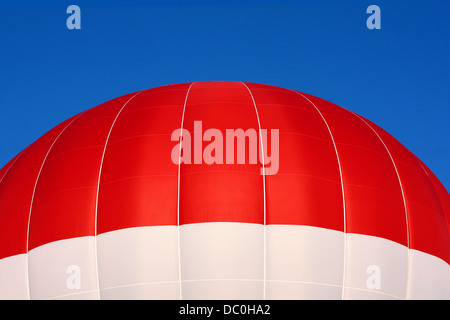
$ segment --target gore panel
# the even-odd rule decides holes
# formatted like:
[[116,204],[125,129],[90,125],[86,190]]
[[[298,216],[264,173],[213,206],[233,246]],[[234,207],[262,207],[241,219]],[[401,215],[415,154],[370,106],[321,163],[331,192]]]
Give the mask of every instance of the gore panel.
[[[273,161],[278,157],[279,170],[275,174],[266,175],[267,217],[267,224],[285,224],[304,225],[327,228],[343,231],[343,210],[342,191],[338,163],[332,140],[325,123],[313,105],[296,92],[265,85],[248,84],[257,104],[262,128],[267,129],[268,133],[267,143],[268,147],[265,153],[272,157],[271,163],[265,165],[270,168],[276,165]],[[272,135],[269,131],[274,129],[279,130],[279,152],[276,156],[276,149],[271,142]]]
[[[216,222],[220,221],[237,222],[264,223],[264,198],[263,177],[260,172],[261,166],[258,161],[252,165],[247,157],[259,154],[259,128],[255,109],[250,95],[246,87],[239,83],[210,82],[206,83],[195,83],[190,90],[186,105],[183,129],[187,130],[191,136],[191,164],[182,163],[180,171],[180,224],[199,222]],[[226,162],[226,143],[232,141],[227,135],[227,129],[233,131],[241,128],[245,133],[248,129],[255,139],[246,139],[245,148],[238,148],[238,141],[234,139],[234,157],[233,161]],[[222,158],[223,164],[205,164],[204,154],[211,143],[217,143],[215,152],[223,152]],[[214,130],[218,139],[212,138],[213,141],[203,141],[203,135],[210,129]],[[245,152],[246,156],[245,164],[238,164],[238,152]],[[184,147],[188,147],[185,141]]]
[[178,141],[171,141],[172,132],[180,127],[184,102],[189,84],[182,84],[147,90],[138,95],[124,108],[111,131],[110,138],[106,147],[100,181],[98,205],[98,234],[114,230],[130,227],[160,225],[177,225],[177,185],[178,163],[171,162],[171,151]]

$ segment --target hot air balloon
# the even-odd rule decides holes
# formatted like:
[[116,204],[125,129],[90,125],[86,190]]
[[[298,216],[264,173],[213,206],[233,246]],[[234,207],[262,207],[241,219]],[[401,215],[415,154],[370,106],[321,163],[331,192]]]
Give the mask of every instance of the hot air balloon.
[[53,128],[11,160],[0,172],[0,299],[424,299],[450,299],[450,195],[429,168],[383,129],[361,116],[327,101],[305,93],[263,84],[218,81],[168,85],[127,94],[76,115]]

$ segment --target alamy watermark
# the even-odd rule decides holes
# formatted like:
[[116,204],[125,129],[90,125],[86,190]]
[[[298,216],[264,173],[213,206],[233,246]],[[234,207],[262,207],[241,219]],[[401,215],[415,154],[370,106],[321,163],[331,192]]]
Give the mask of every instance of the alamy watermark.
[[[66,25],[69,30],[81,29],[81,8],[77,5],[69,5],[66,10],[66,13],[71,15],[66,19]],[[366,13],[371,15],[366,19],[366,24],[367,28],[371,30],[376,29],[381,29],[381,10],[379,6],[375,5],[371,5],[366,8]]]
[[376,265],[369,265],[366,269],[366,273],[370,275],[366,278],[366,286],[367,288],[372,290],[377,289],[381,289],[381,270],[380,266]]
[[371,30],[376,29],[381,29],[381,10],[379,6],[375,5],[371,5],[366,9],[366,13],[371,15],[367,18],[366,23],[367,28]]
[[66,269],[66,274],[70,275],[66,278],[66,288],[70,290],[81,289],[81,270],[80,266],[76,265],[69,265]]
[[66,13],[71,15],[66,19],[66,25],[69,30],[77,29],[81,29],[81,10],[79,6],[75,5],[71,5],[67,7],[66,12]]
[[[232,129],[225,129],[225,137],[220,129],[210,128],[203,132],[203,125],[202,121],[194,121],[194,130],[193,135],[186,129],[175,129],[171,135],[171,141],[179,141],[173,148],[171,154],[171,159],[174,164],[205,164],[209,165],[216,164],[222,165],[235,164],[254,164],[261,163],[261,168],[260,173],[266,175],[273,175],[277,173],[279,169],[279,129],[260,129],[258,130],[251,128],[244,131],[242,128]],[[203,142],[208,142],[204,147]]]

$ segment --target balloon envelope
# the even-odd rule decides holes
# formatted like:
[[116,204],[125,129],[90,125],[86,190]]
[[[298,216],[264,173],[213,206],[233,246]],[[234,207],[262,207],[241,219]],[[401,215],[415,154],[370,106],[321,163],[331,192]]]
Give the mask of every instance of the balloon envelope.
[[74,116],[55,127],[12,159],[0,172],[0,298],[7,299],[394,299],[450,298],[450,196],[438,179],[420,160],[380,127],[357,114],[314,96],[273,86],[251,83],[213,81],[169,85],[124,95]]

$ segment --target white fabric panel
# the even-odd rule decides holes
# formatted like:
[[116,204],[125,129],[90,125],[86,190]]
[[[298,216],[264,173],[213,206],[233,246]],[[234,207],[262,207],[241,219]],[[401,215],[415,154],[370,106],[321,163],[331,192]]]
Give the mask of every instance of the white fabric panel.
[[150,283],[132,284],[128,286],[109,287],[101,290],[101,299],[104,300],[179,300],[179,291],[180,285],[178,280],[174,282]]
[[316,283],[288,281],[267,281],[266,288],[267,292],[266,297],[269,300],[336,300],[341,299],[342,287],[338,286]]
[[125,298],[136,299],[179,299],[179,282],[177,226],[151,226],[123,229],[98,235],[97,243],[98,249],[98,257],[99,279],[102,299],[121,299]]
[[28,281],[27,258],[27,254],[20,254],[14,256],[8,257],[0,260],[0,300],[10,299],[15,300],[22,300],[29,299]]
[[386,239],[366,235],[350,233],[346,235],[346,254],[344,299],[404,299],[406,294],[406,290],[408,263],[408,251],[407,247]]
[[182,225],[180,229],[181,257],[182,299],[232,299],[236,297],[244,299],[263,299],[262,283],[264,266],[264,226],[258,224],[219,222]]
[[192,300],[262,300],[263,294],[263,280],[230,279],[226,278],[224,279],[213,279],[194,281],[183,281],[183,299]]
[[322,228],[294,225],[268,225],[267,230],[267,279],[269,284],[267,284],[267,299],[341,299],[341,291],[343,272],[344,240],[342,232]]
[[95,256],[95,237],[81,237],[76,238],[52,242],[33,249],[28,253],[29,271],[29,282],[31,299],[97,299],[98,295],[97,274]]
[[[258,224],[216,222],[184,225],[178,230],[178,226],[159,226],[131,228],[109,232],[97,236],[97,246],[94,237],[84,237],[53,242],[31,250],[28,254],[21,254],[0,260],[0,299],[63,299],[180,299],[180,275],[182,280],[181,293],[184,299],[285,299],[450,299],[450,266],[444,261],[434,256],[415,250],[409,250],[400,244],[381,238],[357,234],[345,234],[346,244],[344,249],[344,233],[316,227],[285,225],[268,225],[264,235],[264,226]],[[178,249],[178,235],[182,246]],[[346,286],[342,293],[342,282]]]
[[411,269],[409,288],[407,299],[450,299],[450,266],[443,260],[434,256],[415,250],[410,250]]

